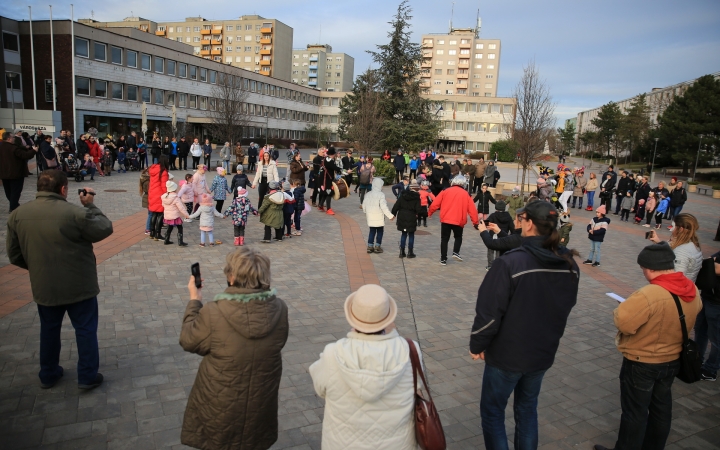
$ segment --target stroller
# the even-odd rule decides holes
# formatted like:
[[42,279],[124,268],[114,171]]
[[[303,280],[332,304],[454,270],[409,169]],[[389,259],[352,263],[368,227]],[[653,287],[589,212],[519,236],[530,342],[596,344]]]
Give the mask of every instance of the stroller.
[[80,162],[76,159],[72,153],[71,153],[62,159],[62,166],[68,178],[73,178],[77,182],[83,181],[84,177],[80,169],[81,169]]
[[140,162],[138,153],[133,151],[129,151],[126,153],[126,157],[128,165],[130,171],[139,171],[140,169]]

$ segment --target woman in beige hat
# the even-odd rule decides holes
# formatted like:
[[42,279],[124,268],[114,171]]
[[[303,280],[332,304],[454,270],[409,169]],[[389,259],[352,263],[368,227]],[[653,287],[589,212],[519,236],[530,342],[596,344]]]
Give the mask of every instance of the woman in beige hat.
[[[362,287],[346,298],[345,305],[345,316],[352,328],[346,337],[326,346],[318,361],[312,364],[309,369],[317,395],[326,399],[322,435],[322,448],[326,450],[354,448],[371,449],[387,448],[397,450],[418,448],[415,436],[413,378],[413,370],[409,355],[408,341],[399,335],[394,325],[397,312],[397,303],[381,286],[370,284]],[[421,355],[419,345],[415,343],[419,355]]]

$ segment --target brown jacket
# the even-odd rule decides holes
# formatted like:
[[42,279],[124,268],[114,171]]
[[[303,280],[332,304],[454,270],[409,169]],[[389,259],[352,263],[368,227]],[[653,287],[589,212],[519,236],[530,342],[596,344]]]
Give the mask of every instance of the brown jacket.
[[483,160],[484,161],[479,161],[475,166],[475,177],[478,178],[482,178],[484,177],[485,169],[487,165],[485,161]]
[[203,449],[232,449],[243,450],[268,449],[278,438],[278,393],[282,372],[281,351],[288,337],[288,310],[285,302],[275,296],[275,289],[267,291],[229,287],[213,301],[203,304],[196,300],[188,302],[183,320],[180,343],[184,350],[203,356],[186,408],[181,435],[182,444]]
[[28,176],[29,172],[27,168],[27,161],[33,158],[36,153],[32,148],[28,149],[23,147],[19,147],[11,143],[4,141],[0,141],[0,179],[5,179],[9,180],[16,179],[20,179]]
[[291,182],[296,179],[300,181],[302,185],[305,185],[305,172],[309,169],[306,165],[294,160],[290,164],[289,168],[290,170],[289,181]]
[[[677,360],[681,351],[682,341],[682,334],[678,311],[672,296],[669,291],[657,285],[649,284],[635,292],[614,310],[614,322],[619,331],[615,339],[617,347],[624,357],[632,361],[656,364]],[[697,315],[703,307],[698,293],[692,302],[680,301],[683,311],[688,332],[693,329]]]

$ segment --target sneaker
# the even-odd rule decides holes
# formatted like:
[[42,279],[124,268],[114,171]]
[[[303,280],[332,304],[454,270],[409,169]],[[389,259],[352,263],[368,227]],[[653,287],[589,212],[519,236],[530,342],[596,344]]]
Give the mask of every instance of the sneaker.
[[701,373],[701,380],[708,381],[712,381],[712,382],[716,381],[717,374],[713,374],[710,372],[702,368]]
[[447,260],[441,259],[440,261],[440,265],[445,266],[447,265]]
[[671,231],[672,231],[674,227],[672,226],[668,226],[667,229]]
[[325,211],[324,207],[320,206],[318,207],[318,211],[322,211],[321,212]]
[[262,240],[259,242],[264,243],[271,243],[271,241],[269,240]]
[[659,224],[654,227],[656,229],[660,229],[661,227],[661,225]]
[[150,230],[145,230],[145,235],[150,235]]
[[592,267],[596,267],[600,266],[600,262],[595,261],[597,262],[592,263],[591,267],[592,265]]
[[592,261],[588,259],[588,260],[583,261],[583,264],[588,265],[593,264],[593,262]]
[[380,245],[376,245],[374,248],[374,252],[379,254],[384,252]]
[[78,384],[78,388],[80,389],[87,390],[91,390],[101,385],[104,379],[103,375],[101,373],[97,373],[97,375],[95,381],[89,384]]
[[651,226],[648,224],[643,224],[642,227],[646,227],[648,228]]
[[295,230],[292,234],[295,236],[300,236],[302,235],[302,231]]
[[329,215],[335,215],[334,211],[330,208],[328,208],[326,213]]
[[462,257],[457,253],[453,252],[452,257],[457,260],[459,261],[463,261]]

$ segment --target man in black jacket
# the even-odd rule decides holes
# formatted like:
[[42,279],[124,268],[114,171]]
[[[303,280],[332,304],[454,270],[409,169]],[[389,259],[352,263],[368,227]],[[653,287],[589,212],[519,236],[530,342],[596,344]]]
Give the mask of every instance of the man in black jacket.
[[342,169],[349,173],[344,177],[348,187],[348,190],[352,186],[353,176],[353,169],[355,165],[355,161],[353,157],[352,150],[348,149],[345,156],[341,159],[343,165]]
[[86,135],[82,134],[76,142],[76,156],[78,160],[83,161],[85,154],[89,153],[89,148],[86,141]]
[[406,165],[405,159],[401,150],[398,149],[397,153],[393,160],[393,165],[396,171],[395,183],[399,183],[402,180]]
[[179,163],[178,170],[183,170],[187,171],[187,158],[189,154],[190,148],[189,144],[187,141],[185,136],[182,136],[179,141],[177,145],[177,150]]
[[[681,212],[685,203],[687,200],[687,193],[685,189],[682,181],[678,181],[676,186],[674,190],[670,193],[670,199],[669,218],[671,220]],[[672,229],[672,226],[667,228]]]
[[621,203],[623,199],[626,195],[629,190],[632,196],[634,184],[634,180],[628,176],[628,171],[624,171],[621,173],[621,177],[617,184],[616,193],[616,201],[617,203],[615,212],[613,214],[618,216],[620,209]]
[[571,310],[576,302],[579,283],[579,271],[571,250],[560,248],[557,231],[558,211],[548,202],[534,201],[517,211],[517,218],[522,228],[522,247],[507,252],[496,260],[480,286],[476,306],[476,314],[470,338],[470,353],[473,360],[484,359],[485,363],[480,408],[483,432],[486,448],[507,448],[507,438],[505,430],[505,409],[510,395],[514,392],[515,434],[515,448],[538,448],[537,403],[544,374],[552,365]]
[[336,215],[331,208],[331,201],[333,197],[333,193],[332,184],[335,178],[335,173],[340,173],[340,169],[335,166],[335,158],[336,150],[332,147],[329,149],[322,148],[318,149],[318,155],[313,160],[313,171],[315,175],[315,189],[319,194],[319,198],[318,211],[324,211],[329,215]]

